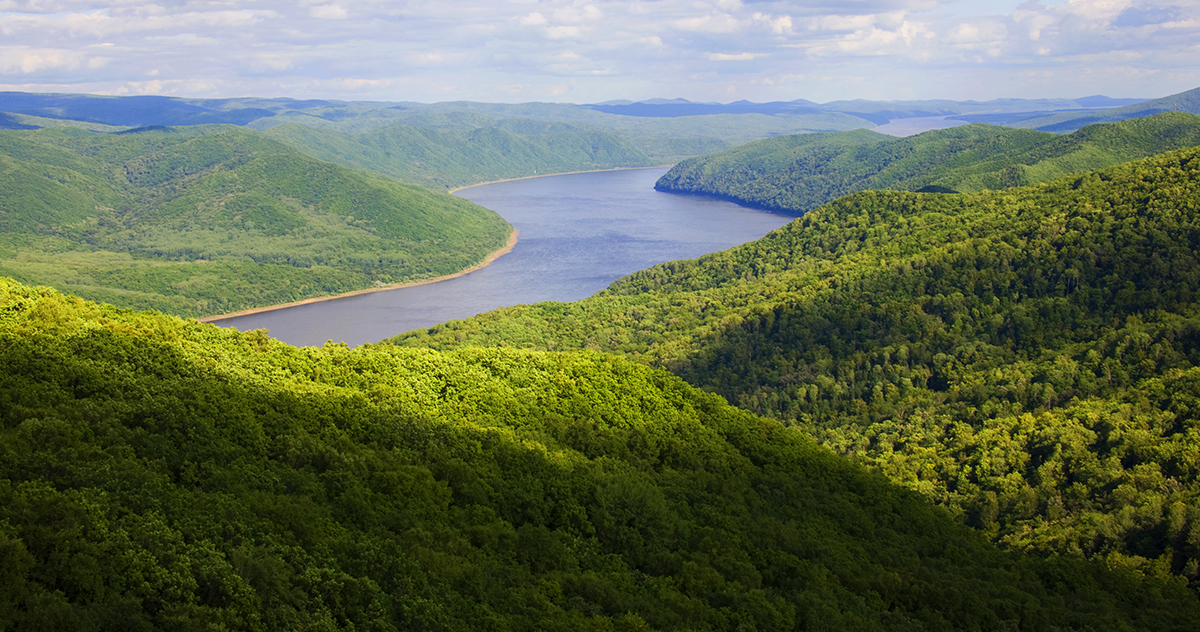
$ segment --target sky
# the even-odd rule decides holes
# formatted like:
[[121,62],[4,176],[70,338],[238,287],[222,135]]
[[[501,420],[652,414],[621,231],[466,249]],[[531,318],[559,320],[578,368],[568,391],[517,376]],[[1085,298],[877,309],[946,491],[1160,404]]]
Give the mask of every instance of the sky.
[[1115,97],[1160,97],[1200,87],[1200,0],[975,0],[634,0],[421,0],[178,1],[0,0],[0,90],[217,98],[247,96],[431,102],[461,100],[513,103],[535,101],[594,103],[618,99],[681,98],[703,102],[874,99],[878,100]]

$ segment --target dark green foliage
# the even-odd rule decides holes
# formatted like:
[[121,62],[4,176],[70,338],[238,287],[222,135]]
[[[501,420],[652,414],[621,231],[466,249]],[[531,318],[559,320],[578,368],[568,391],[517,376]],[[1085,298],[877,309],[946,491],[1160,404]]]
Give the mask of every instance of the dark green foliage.
[[660,190],[713,195],[772,210],[801,214],[836,198],[861,190],[880,189],[922,191],[935,187],[937,192],[972,192],[1032,184],[1113,165],[1167,151],[1200,144],[1200,117],[1183,113],[1169,113],[1147,118],[1087,127],[1068,136],[978,124],[931,131],[903,139],[862,130],[829,134],[797,135],[763,140],[713,155],[687,159],[662,177],[655,186]]
[[1200,617],[1200,602],[1178,582],[1166,582],[1068,557],[1045,562],[1001,552],[930,504],[774,422],[753,417],[661,370],[592,352],[544,353],[472,348],[449,353],[391,347],[295,349],[253,332],[246,334],[152,313],[132,313],[0,279],[0,630],[130,630],[173,629],[300,630],[893,630],[1186,630]]
[[578,303],[518,306],[408,334],[396,342],[444,349],[465,344],[495,344],[538,349],[588,348],[609,351],[663,367],[747,410],[796,425],[843,454],[850,455],[934,500],[1011,549],[1105,559],[1108,563],[1200,583],[1200,392],[1200,149],[1193,148],[1049,183],[1003,191],[953,195],[874,191],[844,197],[751,244],[691,261],[669,262],[616,281],[610,289]]
[[476,264],[504,245],[511,228],[499,215],[465,201],[312,159],[251,129],[203,126],[183,128],[142,128],[114,136],[66,128],[0,133],[0,272],[26,282],[48,284],[97,300],[191,316],[211,315],[450,274]]

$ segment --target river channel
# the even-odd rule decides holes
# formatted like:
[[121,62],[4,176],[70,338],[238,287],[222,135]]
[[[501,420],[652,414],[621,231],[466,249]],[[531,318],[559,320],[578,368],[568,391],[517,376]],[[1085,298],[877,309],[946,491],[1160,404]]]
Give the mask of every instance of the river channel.
[[235,327],[240,330],[267,329],[272,337],[297,346],[320,345],[332,339],[354,346],[454,319],[463,318],[504,306],[545,301],[576,301],[605,288],[617,278],[664,261],[696,257],[757,239],[794,218],[746,208],[720,199],[656,192],[652,185],[667,169],[659,168],[559,175],[481,185],[461,190],[455,194],[499,213],[520,232],[516,248],[486,267],[466,275],[436,283],[346,297],[217,321],[218,325]]

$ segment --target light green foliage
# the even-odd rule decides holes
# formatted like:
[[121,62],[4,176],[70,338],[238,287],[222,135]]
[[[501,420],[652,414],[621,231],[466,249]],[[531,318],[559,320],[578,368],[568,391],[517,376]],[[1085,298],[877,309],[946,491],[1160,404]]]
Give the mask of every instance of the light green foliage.
[[503,244],[512,228],[497,214],[465,201],[312,159],[258,132],[230,126],[200,126],[99,134],[71,128],[0,132],[0,273],[28,282],[48,284],[92,299],[191,316],[216,314],[450,274],[478,263]]
[[[536,175],[611,168],[654,166],[663,162],[651,158],[612,130],[591,125],[524,120],[489,121],[489,126],[455,129],[395,125],[354,134],[293,124],[272,127],[266,134],[316,158],[358,168],[368,169],[402,180],[442,189],[498,180]],[[680,149],[669,145],[666,149]]]
[[926,496],[1011,549],[1094,558],[1200,584],[1200,313],[1200,149],[1193,148],[1035,186],[961,195],[874,191],[843,197],[750,244],[695,260],[666,263],[618,280],[609,289],[578,303],[518,306],[400,336],[397,343],[438,348],[484,344],[540,349],[596,348],[665,368],[749,411],[783,420]]
[[994,630],[1187,630],[1200,616],[1200,601],[1182,585],[1068,558],[1046,561],[1001,552],[924,500],[772,421],[757,418],[663,371],[593,352],[554,353],[472,348],[443,352],[387,346],[294,348],[268,338],[147,312],[135,313],[0,279],[0,630],[128,630],[175,629],[280,630],[842,630],[949,629]]
[[1074,173],[1081,173],[1172,150],[1200,144],[1200,117],[1184,113],[1166,113],[1148,118],[1090,126],[1068,136],[978,124],[931,131],[903,139],[861,130],[834,134],[810,134],[767,139],[716,154],[685,160],[662,177],[656,185],[659,190],[715,195],[771,210],[802,214],[836,198],[858,191],[877,189],[917,191],[931,186],[956,192],[972,192],[1038,183]]

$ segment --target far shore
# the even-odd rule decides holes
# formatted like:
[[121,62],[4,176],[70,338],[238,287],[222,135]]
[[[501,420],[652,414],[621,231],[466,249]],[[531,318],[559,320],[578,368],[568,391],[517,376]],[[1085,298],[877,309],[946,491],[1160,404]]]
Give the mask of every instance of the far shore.
[[303,305],[377,292],[393,290],[430,284],[460,277],[488,266],[500,257],[511,252],[517,243],[519,233],[515,228],[510,234],[505,245],[500,249],[488,255],[480,264],[456,273],[435,278],[423,280],[370,288],[346,293],[311,298],[289,303],[250,309],[233,313],[201,318],[199,322],[210,323],[222,320],[283,309]]
[[674,165],[662,165],[638,167],[623,167],[554,173],[542,174],[505,179],[477,183],[448,190],[449,195],[465,189],[480,186],[505,182],[509,182],[529,179],[567,175],[616,171],[636,170],[669,168]]

